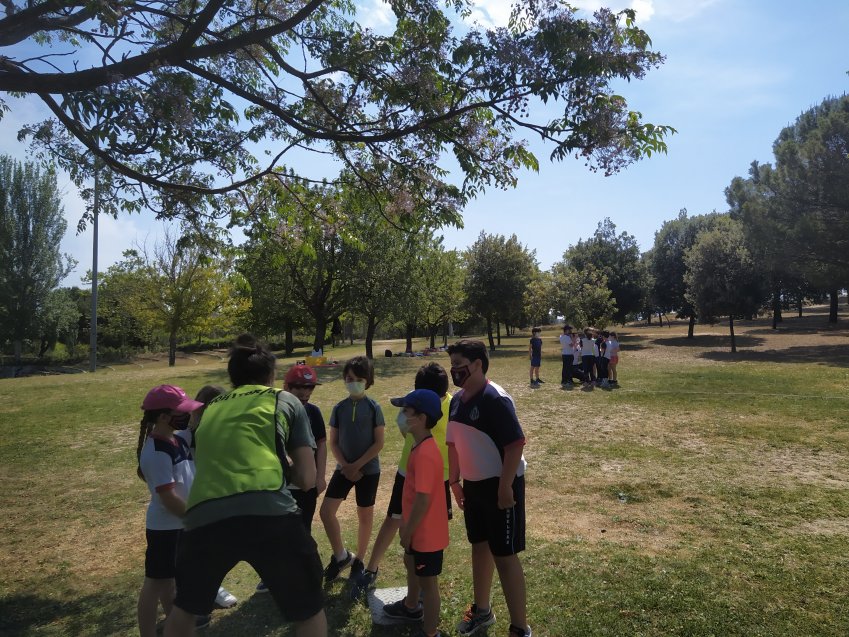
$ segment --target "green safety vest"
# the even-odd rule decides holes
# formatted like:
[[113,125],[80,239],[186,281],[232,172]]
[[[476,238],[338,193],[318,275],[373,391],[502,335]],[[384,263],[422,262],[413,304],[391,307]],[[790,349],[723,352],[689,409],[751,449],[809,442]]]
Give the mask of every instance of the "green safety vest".
[[279,390],[262,385],[244,385],[215,398],[206,408],[196,434],[195,478],[187,501],[187,510],[206,501],[249,492],[266,491],[278,491],[286,485],[280,458],[277,453],[276,436],[277,422],[281,423],[286,438],[288,438],[289,426],[284,416],[276,411]]

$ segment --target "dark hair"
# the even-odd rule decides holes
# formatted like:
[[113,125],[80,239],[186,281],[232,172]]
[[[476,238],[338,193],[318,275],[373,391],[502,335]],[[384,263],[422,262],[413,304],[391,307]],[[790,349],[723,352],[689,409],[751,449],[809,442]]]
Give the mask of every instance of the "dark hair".
[[355,356],[346,362],[342,371],[343,378],[350,370],[356,378],[366,379],[366,389],[370,388],[374,383],[374,368],[371,360],[364,356]]
[[533,327],[531,331],[533,335],[533,333],[541,333],[541,328],[537,327]]
[[171,412],[171,409],[158,409],[156,410],[145,410],[140,423],[140,428],[137,449],[137,475],[142,481],[147,481],[140,467],[140,455],[147,438],[151,431],[153,426],[162,414]]
[[603,337],[607,338],[610,336],[610,332],[606,330],[603,330],[601,333]]
[[448,390],[448,375],[443,366],[436,362],[431,362],[421,367],[418,371],[415,378],[414,385],[414,389],[428,389],[434,391],[441,399],[445,396]]
[[485,375],[488,370],[489,362],[486,346],[483,341],[470,339],[463,339],[451,345],[446,349],[449,356],[456,353],[466,358],[471,362],[478,360],[482,360],[482,370]]
[[223,387],[215,385],[204,385],[197,393],[194,399],[205,404],[203,405],[208,405],[211,400],[220,395],[226,392],[226,391]]
[[275,369],[276,358],[266,346],[258,341],[253,335],[245,333],[237,337],[229,352],[228,373],[233,387],[251,384],[267,384]]

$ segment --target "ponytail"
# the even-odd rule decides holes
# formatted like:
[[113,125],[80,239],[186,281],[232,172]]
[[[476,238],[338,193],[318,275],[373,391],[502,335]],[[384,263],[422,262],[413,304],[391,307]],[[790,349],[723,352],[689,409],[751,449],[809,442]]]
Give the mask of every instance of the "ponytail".
[[147,481],[140,467],[140,455],[144,445],[155,423],[158,419],[160,415],[169,411],[168,409],[159,409],[155,410],[145,410],[143,417],[140,423],[139,436],[137,446],[137,475],[142,481]]
[[145,477],[140,466],[140,457],[141,451],[152,428],[152,423],[148,422],[145,414],[140,423],[140,428],[136,454],[137,458],[137,475],[141,480],[146,481]]

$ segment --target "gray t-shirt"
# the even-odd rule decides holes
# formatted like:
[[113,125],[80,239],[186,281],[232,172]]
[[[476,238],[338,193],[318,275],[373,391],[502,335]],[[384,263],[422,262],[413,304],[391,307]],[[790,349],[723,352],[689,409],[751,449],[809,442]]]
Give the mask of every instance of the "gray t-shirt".
[[[366,396],[356,402],[349,397],[344,399],[335,406],[331,414],[330,427],[337,429],[338,443],[342,454],[349,463],[358,460],[375,441],[374,434],[374,428],[385,426],[382,410],[377,402]],[[366,463],[361,470],[363,474],[368,475],[380,473],[379,457],[375,457]],[[341,468],[337,463],[336,470]]]
[[[283,488],[273,491],[254,491],[202,502],[188,510],[183,520],[186,529],[192,529],[231,517],[251,515],[270,516],[276,515],[297,514],[299,510],[284,480]],[[299,399],[286,391],[278,391],[276,410],[281,417],[277,419],[275,437],[278,456],[297,448],[307,446],[315,449],[316,445],[312,432],[309,418]],[[288,435],[283,426],[284,422],[288,423]],[[280,460],[285,468],[286,464],[285,456]]]

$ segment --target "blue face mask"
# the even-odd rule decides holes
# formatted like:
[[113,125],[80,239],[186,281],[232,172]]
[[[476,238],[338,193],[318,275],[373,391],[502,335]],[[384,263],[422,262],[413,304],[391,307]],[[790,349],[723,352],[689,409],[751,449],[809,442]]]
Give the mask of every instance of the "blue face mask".
[[403,410],[400,410],[396,418],[396,421],[398,428],[402,435],[406,436],[409,431],[409,424],[406,415]]

